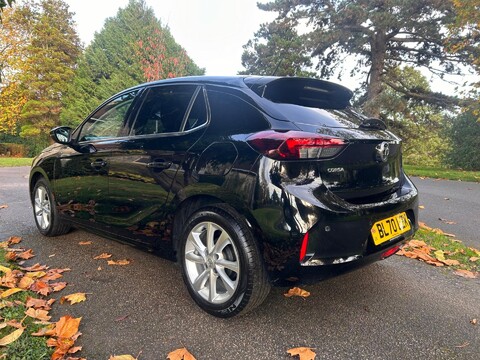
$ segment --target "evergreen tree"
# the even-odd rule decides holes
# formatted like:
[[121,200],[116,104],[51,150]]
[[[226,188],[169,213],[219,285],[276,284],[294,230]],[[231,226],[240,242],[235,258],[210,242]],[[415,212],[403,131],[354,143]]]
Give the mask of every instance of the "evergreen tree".
[[[100,32],[95,34],[93,41],[86,49],[78,64],[78,68],[67,98],[65,100],[65,109],[62,113],[62,123],[76,126],[91,111],[102,102],[117,92],[140,83],[165,77],[169,77],[169,74],[178,76],[203,74],[204,70],[195,65],[182,48],[175,41],[167,28],[163,27],[151,8],[147,7],[143,0],[130,0],[129,4],[124,8],[119,9],[115,17],[108,18]],[[161,64],[164,69],[175,67],[176,63],[178,71],[156,71]]]

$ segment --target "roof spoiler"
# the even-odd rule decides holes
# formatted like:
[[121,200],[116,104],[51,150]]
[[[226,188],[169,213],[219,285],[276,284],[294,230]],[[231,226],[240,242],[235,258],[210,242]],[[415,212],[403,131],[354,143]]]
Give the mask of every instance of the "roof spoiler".
[[250,87],[255,93],[264,98],[276,103],[285,103],[317,108],[328,109],[344,109],[350,105],[350,100],[354,93],[346,87],[330,82],[316,79],[295,77],[247,77],[245,80],[246,85]]

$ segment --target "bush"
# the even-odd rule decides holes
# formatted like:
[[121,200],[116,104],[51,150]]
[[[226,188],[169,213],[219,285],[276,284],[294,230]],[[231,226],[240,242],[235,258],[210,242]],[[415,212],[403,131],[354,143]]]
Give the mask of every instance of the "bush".
[[23,144],[13,143],[0,143],[0,156],[17,157],[25,157],[27,151],[24,145]]

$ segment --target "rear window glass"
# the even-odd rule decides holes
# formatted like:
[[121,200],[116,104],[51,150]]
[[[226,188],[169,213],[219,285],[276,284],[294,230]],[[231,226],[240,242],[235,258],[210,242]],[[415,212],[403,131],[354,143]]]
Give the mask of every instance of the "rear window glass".
[[295,123],[321,126],[334,127],[357,128],[362,122],[363,118],[350,108],[339,110],[329,110],[302,106],[290,104],[276,104],[277,110],[285,116],[285,118]]

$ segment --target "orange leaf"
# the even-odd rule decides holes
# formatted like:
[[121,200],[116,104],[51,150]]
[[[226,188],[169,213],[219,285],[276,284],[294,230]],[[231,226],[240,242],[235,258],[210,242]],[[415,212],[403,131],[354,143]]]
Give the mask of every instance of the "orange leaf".
[[92,241],[82,241],[77,244],[81,245],[91,245],[92,243]]
[[196,360],[196,358],[184,347],[185,348],[178,349],[171,352],[167,355],[167,359],[174,360]]
[[40,294],[46,296],[51,292],[51,288],[44,282],[40,280],[37,280],[29,289]]
[[59,321],[56,323],[55,330],[55,335],[60,338],[70,338],[74,336],[78,331],[79,323],[80,325],[81,318],[72,318],[71,316],[67,315],[62,317],[61,317]]
[[67,283],[65,282],[59,282],[55,283],[51,283],[50,286],[51,286],[53,291],[56,292],[60,291],[66,287]]
[[86,294],[84,293],[75,293],[63,297],[60,299],[60,303],[62,304],[66,301],[70,302],[72,305],[76,303],[82,302],[86,300]]
[[14,331],[8,335],[0,339],[0,346],[5,346],[12,343],[18,339],[22,334],[24,332],[24,328],[21,328]]
[[295,288],[291,288],[288,292],[283,295],[286,297],[288,297],[297,296],[305,298],[310,296],[310,292],[307,291],[297,287],[293,287]]
[[35,282],[32,278],[25,276],[20,280],[19,285],[18,283],[19,288],[25,289],[29,289],[31,285]]
[[5,254],[5,259],[8,261],[12,261],[16,260],[17,256],[17,254],[15,252],[9,251]]
[[27,250],[18,254],[17,257],[18,258],[26,260],[31,258],[35,256],[33,253],[32,249],[28,249],[30,250]]
[[120,266],[127,265],[131,262],[130,261],[126,259],[122,259],[122,260],[115,261],[113,260],[109,260],[107,261],[108,265],[116,265]]
[[471,262],[475,262],[480,259],[479,257],[470,257],[469,260]]
[[49,321],[51,318],[52,317],[48,315],[48,311],[39,309],[29,308],[25,312],[25,314],[33,318],[44,321]]
[[2,204],[1,206],[0,204],[0,209],[8,208],[8,205],[6,204]]
[[296,356],[298,355],[300,360],[314,360],[317,353],[313,352],[313,348],[303,347],[297,347],[299,348],[294,348],[287,350],[287,353],[292,356]]
[[41,264],[37,263],[32,266],[28,267],[20,267],[20,269],[26,271],[31,272],[42,271],[48,269],[48,266],[44,265],[39,265]]
[[113,254],[103,253],[99,255],[94,257],[94,259],[106,259],[111,257],[112,255]]
[[465,270],[463,270],[459,269],[461,270],[457,270],[453,273],[455,274],[462,277],[474,279],[477,278],[478,274],[471,271]]
[[46,300],[33,298],[32,297],[28,297],[25,304],[26,307],[32,307],[36,309],[40,309],[49,310],[51,309],[51,305],[55,302],[55,299]]
[[110,355],[109,360],[137,360],[137,358],[135,358],[131,355],[120,355],[116,356],[111,356]]
[[17,236],[11,236],[7,241],[9,245],[12,245],[17,244],[21,242],[22,238]]

